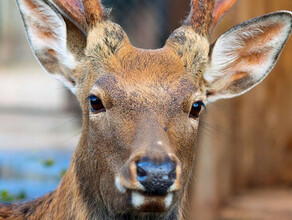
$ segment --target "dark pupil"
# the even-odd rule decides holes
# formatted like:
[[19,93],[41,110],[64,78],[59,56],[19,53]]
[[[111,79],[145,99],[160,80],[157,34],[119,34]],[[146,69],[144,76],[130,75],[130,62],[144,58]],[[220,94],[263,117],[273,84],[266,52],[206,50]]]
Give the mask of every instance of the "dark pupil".
[[91,97],[90,98],[91,110],[95,112],[100,110],[104,109],[103,105],[100,99],[94,96],[93,96]]
[[194,103],[191,110],[190,114],[194,117],[198,117],[201,110],[203,103],[202,105],[202,101],[197,101],[199,102]]

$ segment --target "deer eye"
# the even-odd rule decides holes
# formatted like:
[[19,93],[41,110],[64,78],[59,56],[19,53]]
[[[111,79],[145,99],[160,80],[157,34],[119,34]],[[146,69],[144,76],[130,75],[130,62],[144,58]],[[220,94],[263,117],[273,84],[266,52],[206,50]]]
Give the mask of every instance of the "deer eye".
[[202,101],[199,101],[195,102],[192,106],[190,113],[190,116],[196,118],[200,117],[199,116],[200,111],[201,113],[202,107],[205,108],[205,106],[203,102]]
[[91,95],[87,98],[90,100],[90,107],[92,112],[96,113],[100,112],[104,112],[105,110],[104,106],[103,105],[101,100],[97,97],[93,95]]

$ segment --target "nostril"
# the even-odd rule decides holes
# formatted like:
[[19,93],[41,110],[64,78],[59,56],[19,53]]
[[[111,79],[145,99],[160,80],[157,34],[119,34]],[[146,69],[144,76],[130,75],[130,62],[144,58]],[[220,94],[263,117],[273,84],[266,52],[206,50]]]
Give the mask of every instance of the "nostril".
[[146,177],[147,176],[147,172],[140,166],[139,165],[138,163],[137,166],[137,176],[141,178]]
[[169,179],[172,180],[176,179],[176,168],[172,169],[171,171],[168,175]]

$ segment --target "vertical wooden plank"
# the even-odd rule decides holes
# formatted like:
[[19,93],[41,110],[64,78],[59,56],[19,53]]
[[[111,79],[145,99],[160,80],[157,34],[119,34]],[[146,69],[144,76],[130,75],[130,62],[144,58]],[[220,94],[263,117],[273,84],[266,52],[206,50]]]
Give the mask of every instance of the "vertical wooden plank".
[[[292,82],[292,41],[290,38],[276,66],[268,78],[264,80],[261,84],[243,96],[231,100],[221,101],[208,107],[208,115],[206,115],[204,120],[208,121],[211,125],[219,126],[218,130],[216,135],[207,136],[202,129],[201,135],[201,141],[197,158],[197,171],[194,197],[195,201],[194,216],[198,219],[215,219],[217,208],[233,193],[250,186],[270,186],[274,184],[292,184],[292,149]],[[241,0],[225,18],[221,24],[216,28],[212,41],[214,41],[219,35],[235,25],[248,19],[278,10],[292,10],[292,0],[281,0],[277,1],[269,0]],[[223,131],[225,135],[220,134]]]
[[[292,57],[291,50],[291,38],[287,44],[279,61],[270,75],[263,83],[245,95],[239,98],[234,110],[240,114],[236,121],[235,125],[238,129],[232,129],[237,132],[233,135],[239,138],[236,145],[234,177],[235,186],[240,188],[249,185],[271,185],[280,183],[284,184],[283,179],[287,179],[286,175],[282,172],[287,169],[292,170],[287,164],[287,156],[289,145],[288,143],[291,136],[292,120],[290,112],[292,111],[291,104],[292,97],[291,86],[292,82],[291,73],[291,61]],[[245,12],[250,18],[261,14],[283,9],[292,10],[292,2],[287,0],[275,1],[267,1],[261,0],[257,1],[260,6],[259,11],[255,6],[255,1],[241,1],[239,7],[245,7],[250,9]],[[236,19],[241,21],[245,15]]]

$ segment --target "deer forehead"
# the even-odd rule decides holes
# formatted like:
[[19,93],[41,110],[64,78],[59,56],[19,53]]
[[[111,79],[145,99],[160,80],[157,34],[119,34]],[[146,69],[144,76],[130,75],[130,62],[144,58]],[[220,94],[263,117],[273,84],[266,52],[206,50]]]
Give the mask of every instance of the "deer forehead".
[[[202,95],[202,81],[195,81],[185,70],[180,60],[164,59],[162,54],[153,54],[146,52],[151,58],[144,57],[139,56],[133,59],[118,59],[110,63],[106,64],[101,74],[94,74],[93,80],[93,84],[90,88],[90,93],[96,95],[102,99],[106,107],[111,105],[118,106],[123,106],[123,108],[130,108],[135,111],[154,109],[165,112],[166,111],[178,112],[183,110],[184,108],[187,112],[191,103],[197,99],[200,99]],[[117,65],[113,65],[114,62],[118,63]],[[108,105],[107,103],[112,103]]]
[[208,60],[209,43],[207,39],[196,34],[187,27],[181,28],[174,32],[168,40],[163,48],[154,50],[147,50],[136,48],[131,45],[127,36],[120,26],[109,21],[105,21],[90,31],[87,41],[86,54],[89,59],[89,63],[94,73],[110,73],[115,75],[122,79],[126,79],[127,83],[140,85],[148,83],[161,84],[161,82],[169,84],[179,80],[184,77],[188,77],[198,88],[202,78],[202,74],[207,66]]
[[125,104],[128,102],[140,102],[154,103],[163,105],[167,102],[174,102],[178,103],[178,104],[193,98],[194,94],[198,95],[200,89],[187,75],[175,78],[174,79],[172,75],[170,80],[168,75],[163,76],[163,73],[159,76],[155,75],[155,77],[151,76],[149,78],[143,79],[143,76],[136,75],[136,79],[129,82],[125,76],[123,75],[107,73],[99,77],[92,87],[90,93],[95,94],[99,96],[103,99],[110,99],[115,102],[122,102],[119,104]]

